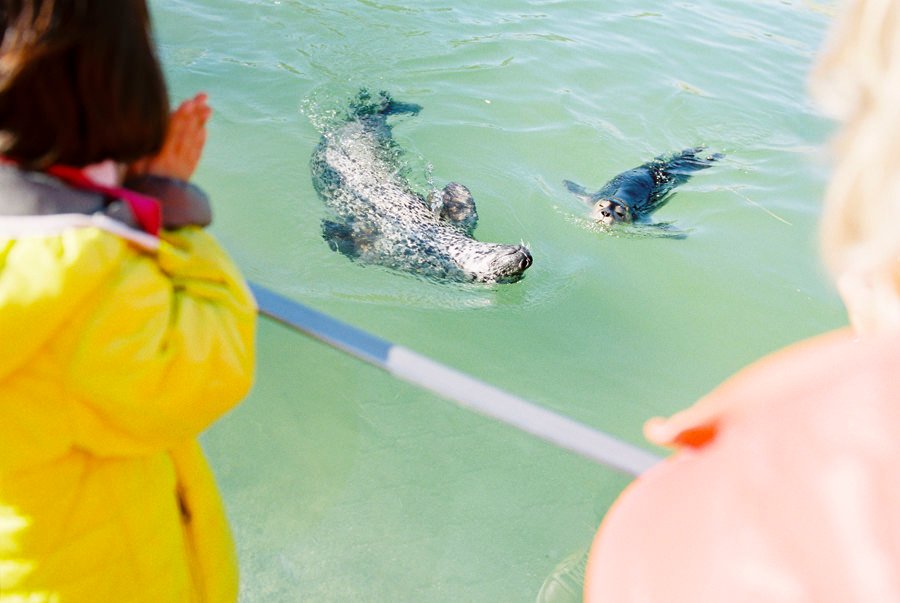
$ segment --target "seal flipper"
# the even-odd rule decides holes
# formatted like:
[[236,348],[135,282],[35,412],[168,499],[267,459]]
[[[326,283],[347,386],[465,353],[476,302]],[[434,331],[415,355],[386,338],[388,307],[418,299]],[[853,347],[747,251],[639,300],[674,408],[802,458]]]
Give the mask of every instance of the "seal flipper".
[[569,180],[564,180],[563,183],[567,190],[586,203],[593,206],[594,201],[588,191],[582,186]]
[[468,188],[461,184],[452,182],[445,186],[441,193],[439,200],[435,203],[436,192],[429,195],[429,201],[434,209],[438,213],[440,218],[462,229],[466,234],[471,235],[476,227],[478,217],[474,199]]
[[333,251],[339,252],[348,257],[353,258],[358,257],[360,253],[353,233],[353,229],[347,223],[343,223],[330,220],[322,220],[322,235],[325,240]]
[[358,92],[356,97],[351,101],[349,109],[349,114],[351,118],[359,118],[368,116],[383,115],[391,115],[403,113],[409,113],[415,115],[423,108],[420,105],[395,101],[391,95],[385,91],[381,91],[373,95],[368,89],[364,88]]

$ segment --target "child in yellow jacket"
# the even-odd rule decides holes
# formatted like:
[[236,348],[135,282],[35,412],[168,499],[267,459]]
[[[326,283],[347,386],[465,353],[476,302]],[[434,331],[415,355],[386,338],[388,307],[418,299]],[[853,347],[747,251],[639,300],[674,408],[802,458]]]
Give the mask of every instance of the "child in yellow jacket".
[[205,195],[187,182],[200,158],[210,111],[202,94],[186,102],[170,116],[167,93],[150,34],[145,0],[3,2],[0,56],[0,390],[0,602],[126,602],[234,601],[237,597],[237,570],[233,546],[216,486],[196,439],[200,432],[239,401],[251,386],[254,358],[255,303],[240,273],[214,239],[201,228],[211,219]]

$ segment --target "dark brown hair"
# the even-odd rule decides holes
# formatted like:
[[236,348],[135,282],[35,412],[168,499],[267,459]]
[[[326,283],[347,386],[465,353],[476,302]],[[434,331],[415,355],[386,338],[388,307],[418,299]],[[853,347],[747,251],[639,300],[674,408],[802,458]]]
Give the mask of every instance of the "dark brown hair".
[[29,168],[40,169],[55,163],[82,166],[108,159],[126,163],[157,153],[161,147],[168,121],[168,97],[164,79],[153,45],[148,11],[145,0],[0,0],[0,25],[3,31],[0,46],[0,154]]

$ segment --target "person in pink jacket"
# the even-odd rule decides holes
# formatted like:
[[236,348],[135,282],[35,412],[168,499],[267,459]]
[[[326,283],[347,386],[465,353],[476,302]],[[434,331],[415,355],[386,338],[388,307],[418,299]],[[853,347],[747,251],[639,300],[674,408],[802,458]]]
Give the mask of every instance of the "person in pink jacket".
[[607,513],[594,540],[587,565],[584,596],[588,602],[881,603],[900,601],[900,266],[900,2],[894,0],[855,0],[846,4],[812,78],[813,91],[824,107],[844,122],[835,146],[835,163],[822,218],[822,252],[844,298],[852,327],[804,341],[763,359],[734,376],[690,408],[667,419],[652,419],[644,427],[650,441],[674,448],[674,454],[631,484]]

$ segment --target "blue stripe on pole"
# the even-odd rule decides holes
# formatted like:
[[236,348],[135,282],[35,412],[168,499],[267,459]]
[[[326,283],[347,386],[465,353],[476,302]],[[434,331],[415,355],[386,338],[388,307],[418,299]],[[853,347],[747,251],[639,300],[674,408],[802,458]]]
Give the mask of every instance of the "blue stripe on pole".
[[341,350],[387,370],[387,361],[391,343],[291,300],[255,283],[250,283],[250,287],[257,301],[260,313],[285,324]]

